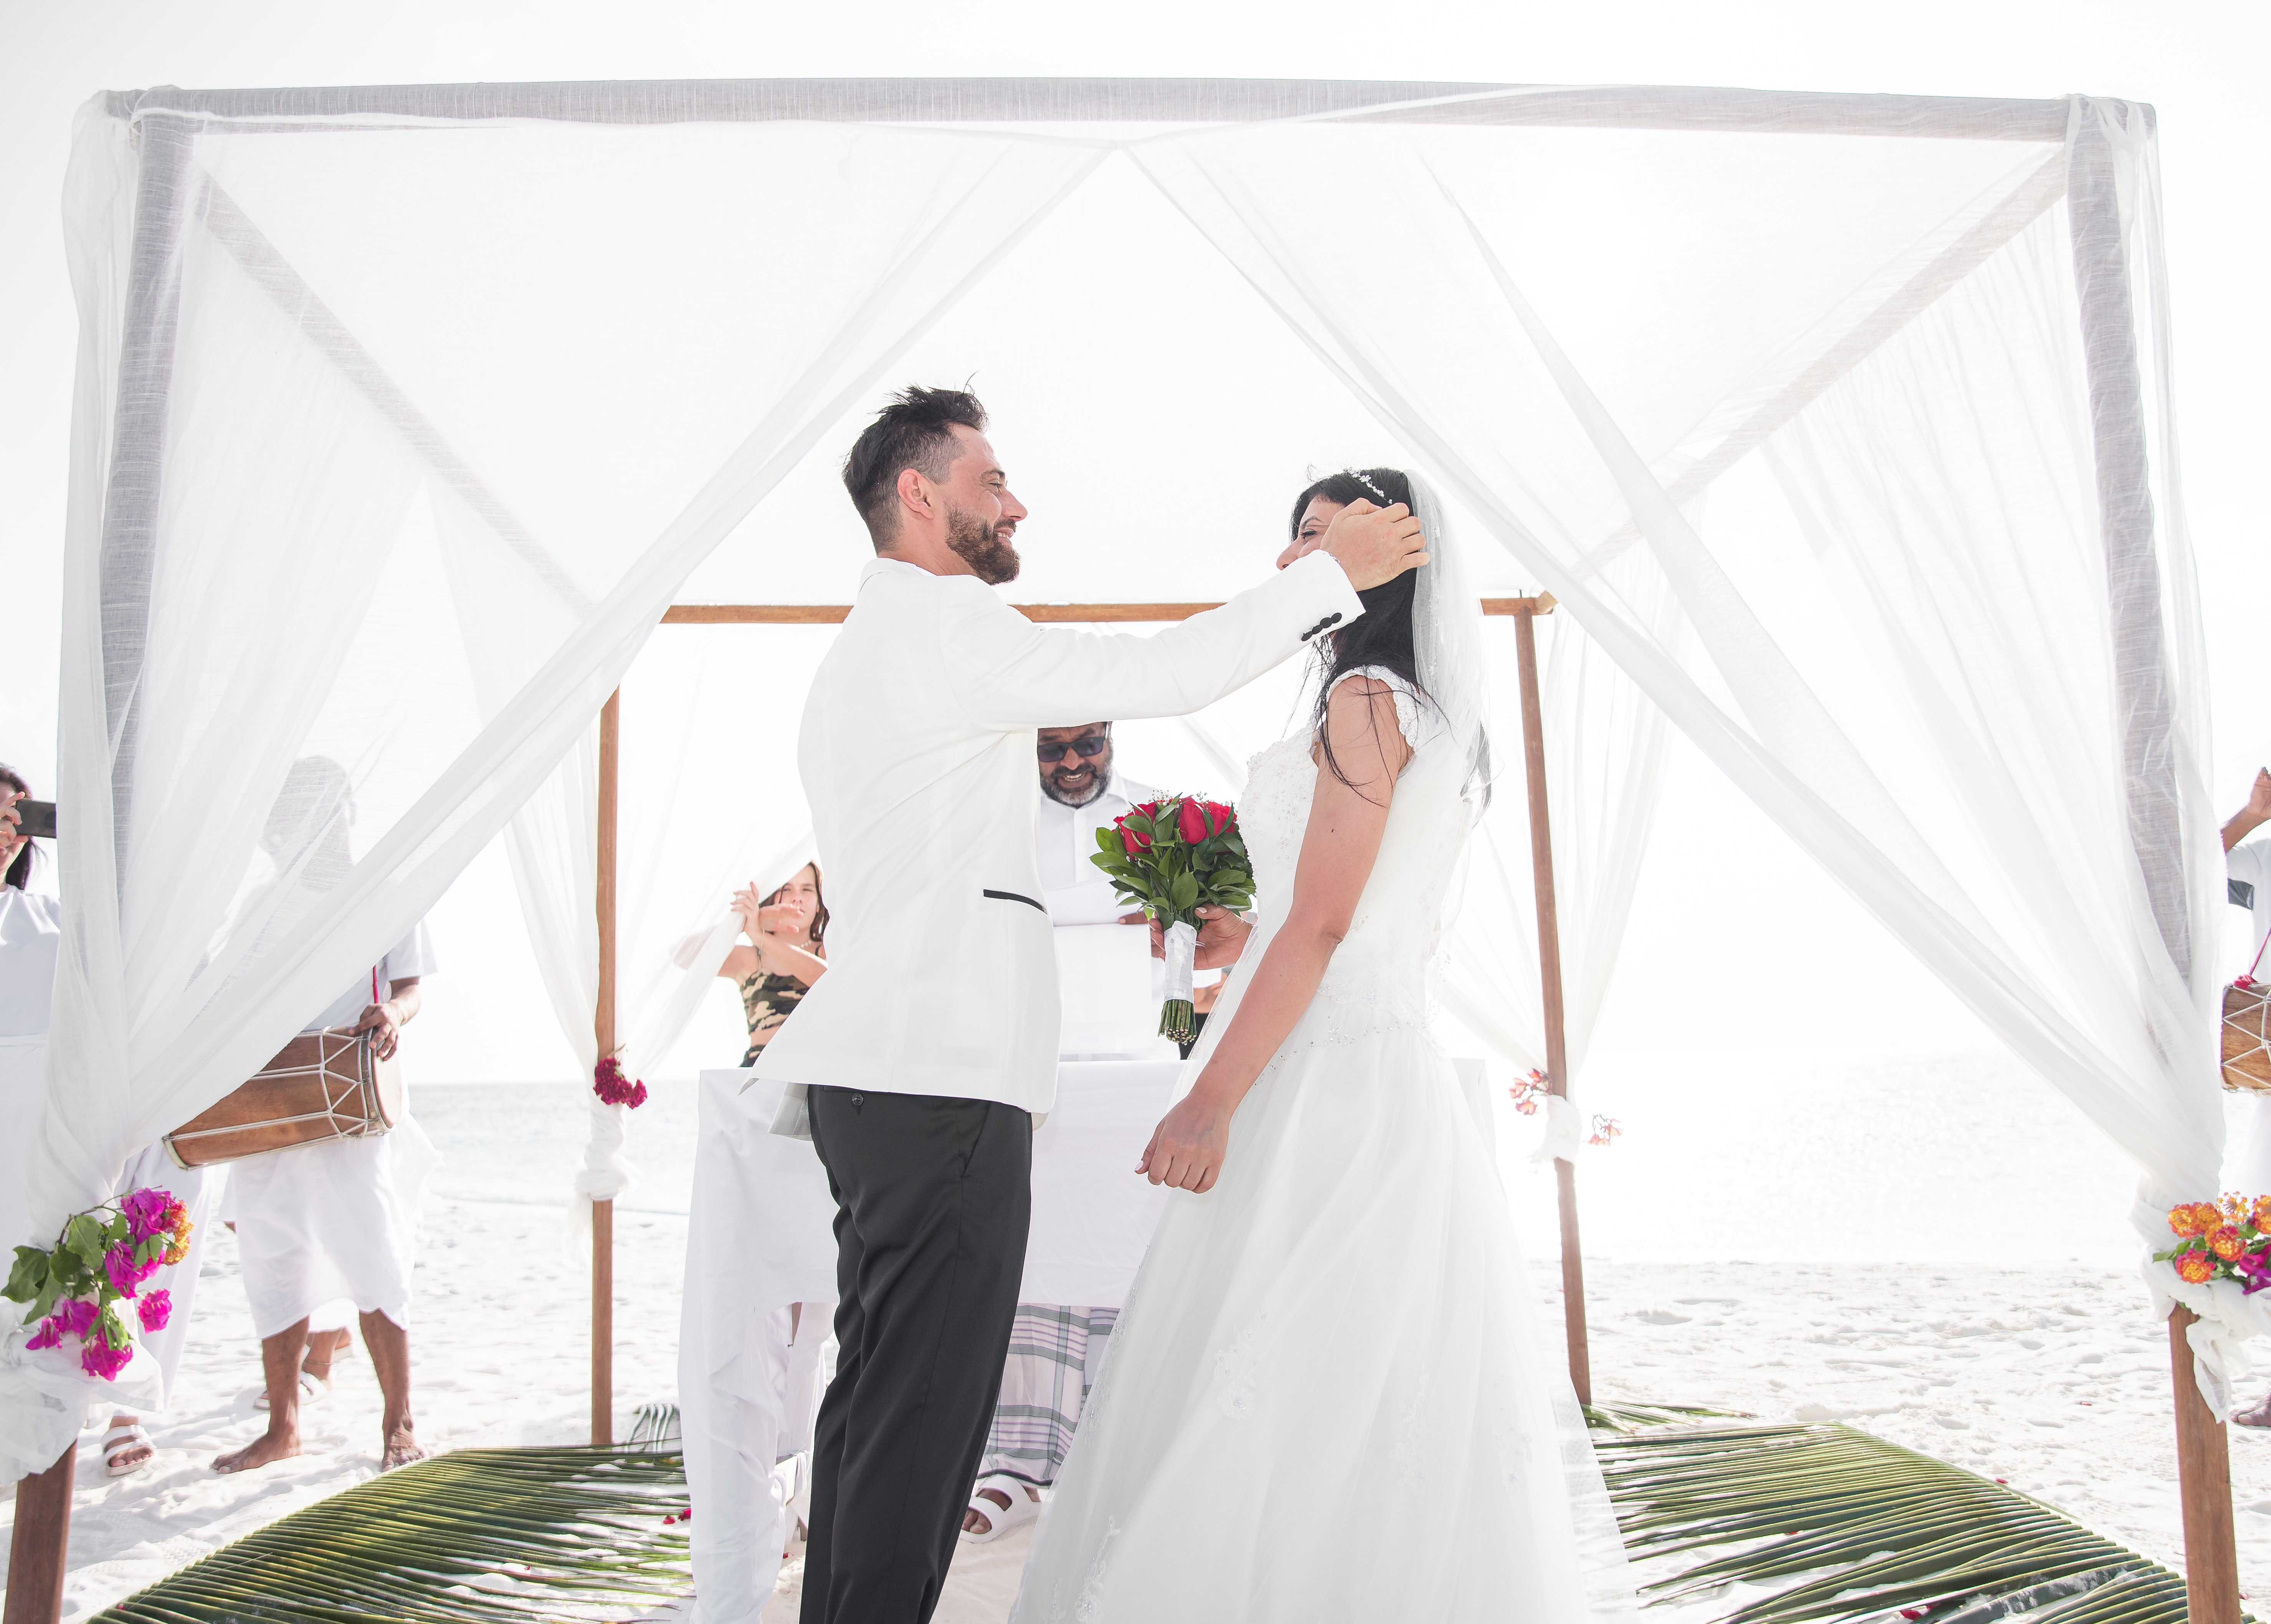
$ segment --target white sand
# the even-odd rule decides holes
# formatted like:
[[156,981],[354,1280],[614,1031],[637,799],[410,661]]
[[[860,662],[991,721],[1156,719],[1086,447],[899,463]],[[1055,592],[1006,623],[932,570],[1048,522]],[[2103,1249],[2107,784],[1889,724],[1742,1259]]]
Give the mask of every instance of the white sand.
[[[2047,1093],[1990,1061],[1826,1063],[1789,1055],[1707,1072],[1648,1061],[1601,1068],[1603,1100],[1626,1116],[1627,1138],[1583,1167],[1594,1370],[1600,1397],[1726,1405],[1776,1419],[1839,1418],[2011,1484],[2163,1562],[2181,1561],[2165,1330],[2148,1318],[2118,1221],[2128,1175]],[[588,1436],[586,1275],[562,1255],[551,1191],[577,1129],[563,1089],[484,1088],[421,1094],[420,1111],[450,1162],[430,1192],[413,1342],[420,1434],[436,1446],[582,1442]],[[83,1441],[65,1616],[84,1616],[262,1523],[369,1476],[375,1469],[379,1397],[359,1347],[341,1361],[335,1394],[309,1416],[306,1456],[259,1472],[217,1479],[210,1457],[255,1435],[257,1360],[230,1237],[218,1233],[175,1412],[152,1423],[161,1453],[156,1468],[113,1484],[101,1478],[92,1432]],[[684,1218],[662,1208],[682,1190],[691,1091],[666,1086],[638,1122],[648,1181],[618,1217],[616,1435],[641,1402],[672,1400]],[[2232,1451],[2244,1589],[2271,1594],[2271,1438],[2236,1429]],[[938,1617],[946,1624],[1002,1618],[1028,1531],[964,1550]],[[1545,1181],[1516,1173],[1516,1204],[1534,1252],[1552,1245]],[[1992,1256],[1998,1263],[1931,1262],[1932,1253]]]

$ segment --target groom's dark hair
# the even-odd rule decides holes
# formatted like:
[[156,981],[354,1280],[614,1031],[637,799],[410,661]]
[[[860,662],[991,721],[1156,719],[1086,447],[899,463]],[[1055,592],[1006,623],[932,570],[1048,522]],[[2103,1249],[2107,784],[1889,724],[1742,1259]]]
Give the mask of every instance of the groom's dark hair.
[[943,480],[960,449],[951,429],[957,423],[981,432],[988,421],[985,407],[973,392],[916,386],[899,391],[860,436],[845,460],[841,477],[879,552],[890,543],[897,531],[897,488],[899,472],[912,467],[934,481]]

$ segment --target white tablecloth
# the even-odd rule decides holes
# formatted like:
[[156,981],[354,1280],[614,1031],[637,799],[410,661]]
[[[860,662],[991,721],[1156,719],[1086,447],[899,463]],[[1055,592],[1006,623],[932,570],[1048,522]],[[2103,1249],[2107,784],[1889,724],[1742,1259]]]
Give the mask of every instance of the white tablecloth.
[[[831,1314],[835,1295],[834,1204],[812,1144],[770,1133],[780,1088],[736,1069],[702,1072],[681,1336],[680,1406],[690,1496],[702,1514],[691,1523],[698,1624],[754,1624],[776,1583],[794,1473],[775,1471],[781,1457],[808,1447],[817,1370],[804,1333],[791,1345],[786,1306],[800,1302]],[[1132,1172],[1157,1122],[1173,1100],[1181,1065],[1173,1061],[1066,1062],[1060,1066],[1058,1099],[1033,1138],[1031,1223],[1020,1300],[1121,1307],[1168,1195]],[[1479,1129],[1488,1138],[1493,1122],[1481,1062],[1455,1062]]]

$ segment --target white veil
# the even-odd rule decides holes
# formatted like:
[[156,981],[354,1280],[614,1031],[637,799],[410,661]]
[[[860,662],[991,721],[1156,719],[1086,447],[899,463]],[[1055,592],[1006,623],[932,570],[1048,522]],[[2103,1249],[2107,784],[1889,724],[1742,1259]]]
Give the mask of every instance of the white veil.
[[1420,474],[1407,471],[1415,516],[1419,519],[1431,561],[1418,570],[1412,615],[1416,671],[1419,688],[1438,710],[1468,765],[1462,786],[1477,819],[1488,804],[1494,771],[1486,721],[1491,689],[1481,606],[1460,547],[1436,494]]

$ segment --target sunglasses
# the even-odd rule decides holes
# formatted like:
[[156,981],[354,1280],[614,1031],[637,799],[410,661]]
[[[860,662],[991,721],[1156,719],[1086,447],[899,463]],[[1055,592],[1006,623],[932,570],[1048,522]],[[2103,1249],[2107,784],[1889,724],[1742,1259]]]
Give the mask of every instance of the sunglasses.
[[1070,741],[1045,741],[1037,743],[1037,755],[1040,762],[1053,764],[1061,762],[1068,752],[1090,758],[1099,756],[1110,749],[1111,740],[1106,735],[1084,735]]

